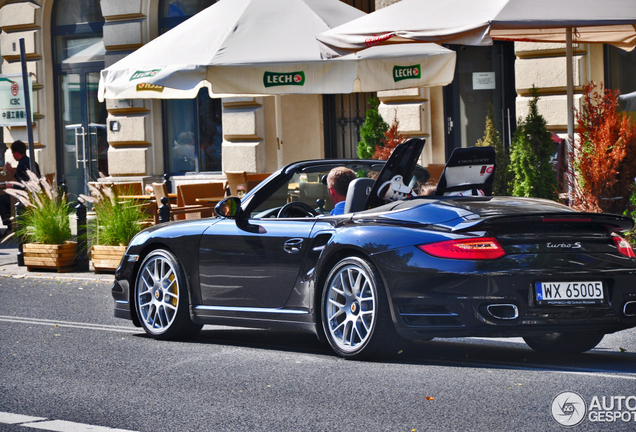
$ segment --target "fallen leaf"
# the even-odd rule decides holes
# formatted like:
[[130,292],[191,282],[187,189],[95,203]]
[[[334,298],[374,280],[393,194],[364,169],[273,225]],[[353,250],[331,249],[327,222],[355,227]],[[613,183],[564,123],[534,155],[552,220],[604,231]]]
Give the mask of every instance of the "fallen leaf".
[[426,400],[434,400],[435,398],[430,396],[426,396]]
[[619,349],[621,353],[624,353],[628,351],[624,348],[620,347]]

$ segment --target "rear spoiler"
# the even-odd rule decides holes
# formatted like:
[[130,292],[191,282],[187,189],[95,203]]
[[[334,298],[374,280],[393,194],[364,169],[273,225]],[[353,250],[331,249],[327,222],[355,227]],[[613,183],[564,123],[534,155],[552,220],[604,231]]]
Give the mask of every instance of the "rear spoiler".
[[635,225],[632,219],[625,216],[613,214],[589,213],[570,213],[544,213],[515,215],[493,216],[486,216],[482,218],[467,220],[456,225],[451,232],[456,232],[479,229],[487,230],[494,226],[513,223],[518,225],[543,223],[546,224],[567,224],[571,226],[578,224],[591,224],[603,226],[607,232],[622,231],[626,231],[632,229]]

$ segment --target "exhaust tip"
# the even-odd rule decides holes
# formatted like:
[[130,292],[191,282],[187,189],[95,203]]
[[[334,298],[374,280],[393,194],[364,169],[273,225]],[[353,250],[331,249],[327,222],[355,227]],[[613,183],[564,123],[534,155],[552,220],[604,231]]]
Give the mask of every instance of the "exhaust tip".
[[629,301],[625,303],[623,310],[623,314],[626,316],[636,316],[636,301]]
[[498,319],[505,320],[512,320],[518,318],[519,314],[517,306],[513,304],[491,304],[486,307],[486,309],[490,315]]

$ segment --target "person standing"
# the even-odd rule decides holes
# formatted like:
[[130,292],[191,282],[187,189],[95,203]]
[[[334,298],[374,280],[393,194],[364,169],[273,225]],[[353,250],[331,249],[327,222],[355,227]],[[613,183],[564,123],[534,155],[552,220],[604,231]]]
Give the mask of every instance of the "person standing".
[[[27,173],[30,169],[30,159],[26,154],[27,152],[25,143],[20,140],[15,140],[10,147],[14,158],[18,163],[17,167],[14,169],[8,161],[5,165],[5,169],[12,174],[17,181],[28,181],[29,177]],[[33,166],[34,172],[39,178],[40,172],[38,164],[34,160]]]
[[[26,153],[27,153],[26,146],[21,140],[16,140],[10,147],[14,158],[18,163],[16,168],[13,168],[8,161],[5,165],[5,170],[13,176],[16,181],[28,181],[29,177],[27,173],[30,169],[30,160]],[[0,215],[3,223],[7,228],[4,234],[8,234],[11,230],[11,219],[12,211],[11,198],[7,193],[0,195]],[[38,164],[34,162],[34,167],[35,173],[39,178],[40,172]],[[6,183],[5,188],[19,188],[21,187]]]

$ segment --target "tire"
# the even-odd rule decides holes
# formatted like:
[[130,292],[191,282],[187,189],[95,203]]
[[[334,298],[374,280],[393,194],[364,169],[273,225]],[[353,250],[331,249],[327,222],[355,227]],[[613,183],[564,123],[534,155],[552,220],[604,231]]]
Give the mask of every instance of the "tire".
[[553,356],[560,356],[576,354],[591,350],[599,344],[604,337],[604,333],[583,333],[565,332],[563,333],[549,333],[539,336],[527,336],[523,338],[527,345],[535,351]]
[[146,257],[140,267],[135,286],[135,305],[140,323],[147,334],[156,339],[167,340],[176,340],[193,336],[201,330],[202,325],[193,323],[190,318],[187,286],[183,271],[175,256],[166,250],[155,250]]
[[392,321],[387,298],[382,280],[374,266],[364,258],[350,257],[340,261],[331,269],[324,286],[321,299],[321,315],[324,333],[331,347],[339,356],[349,359],[367,359],[391,355],[395,344],[402,339],[397,335]]

